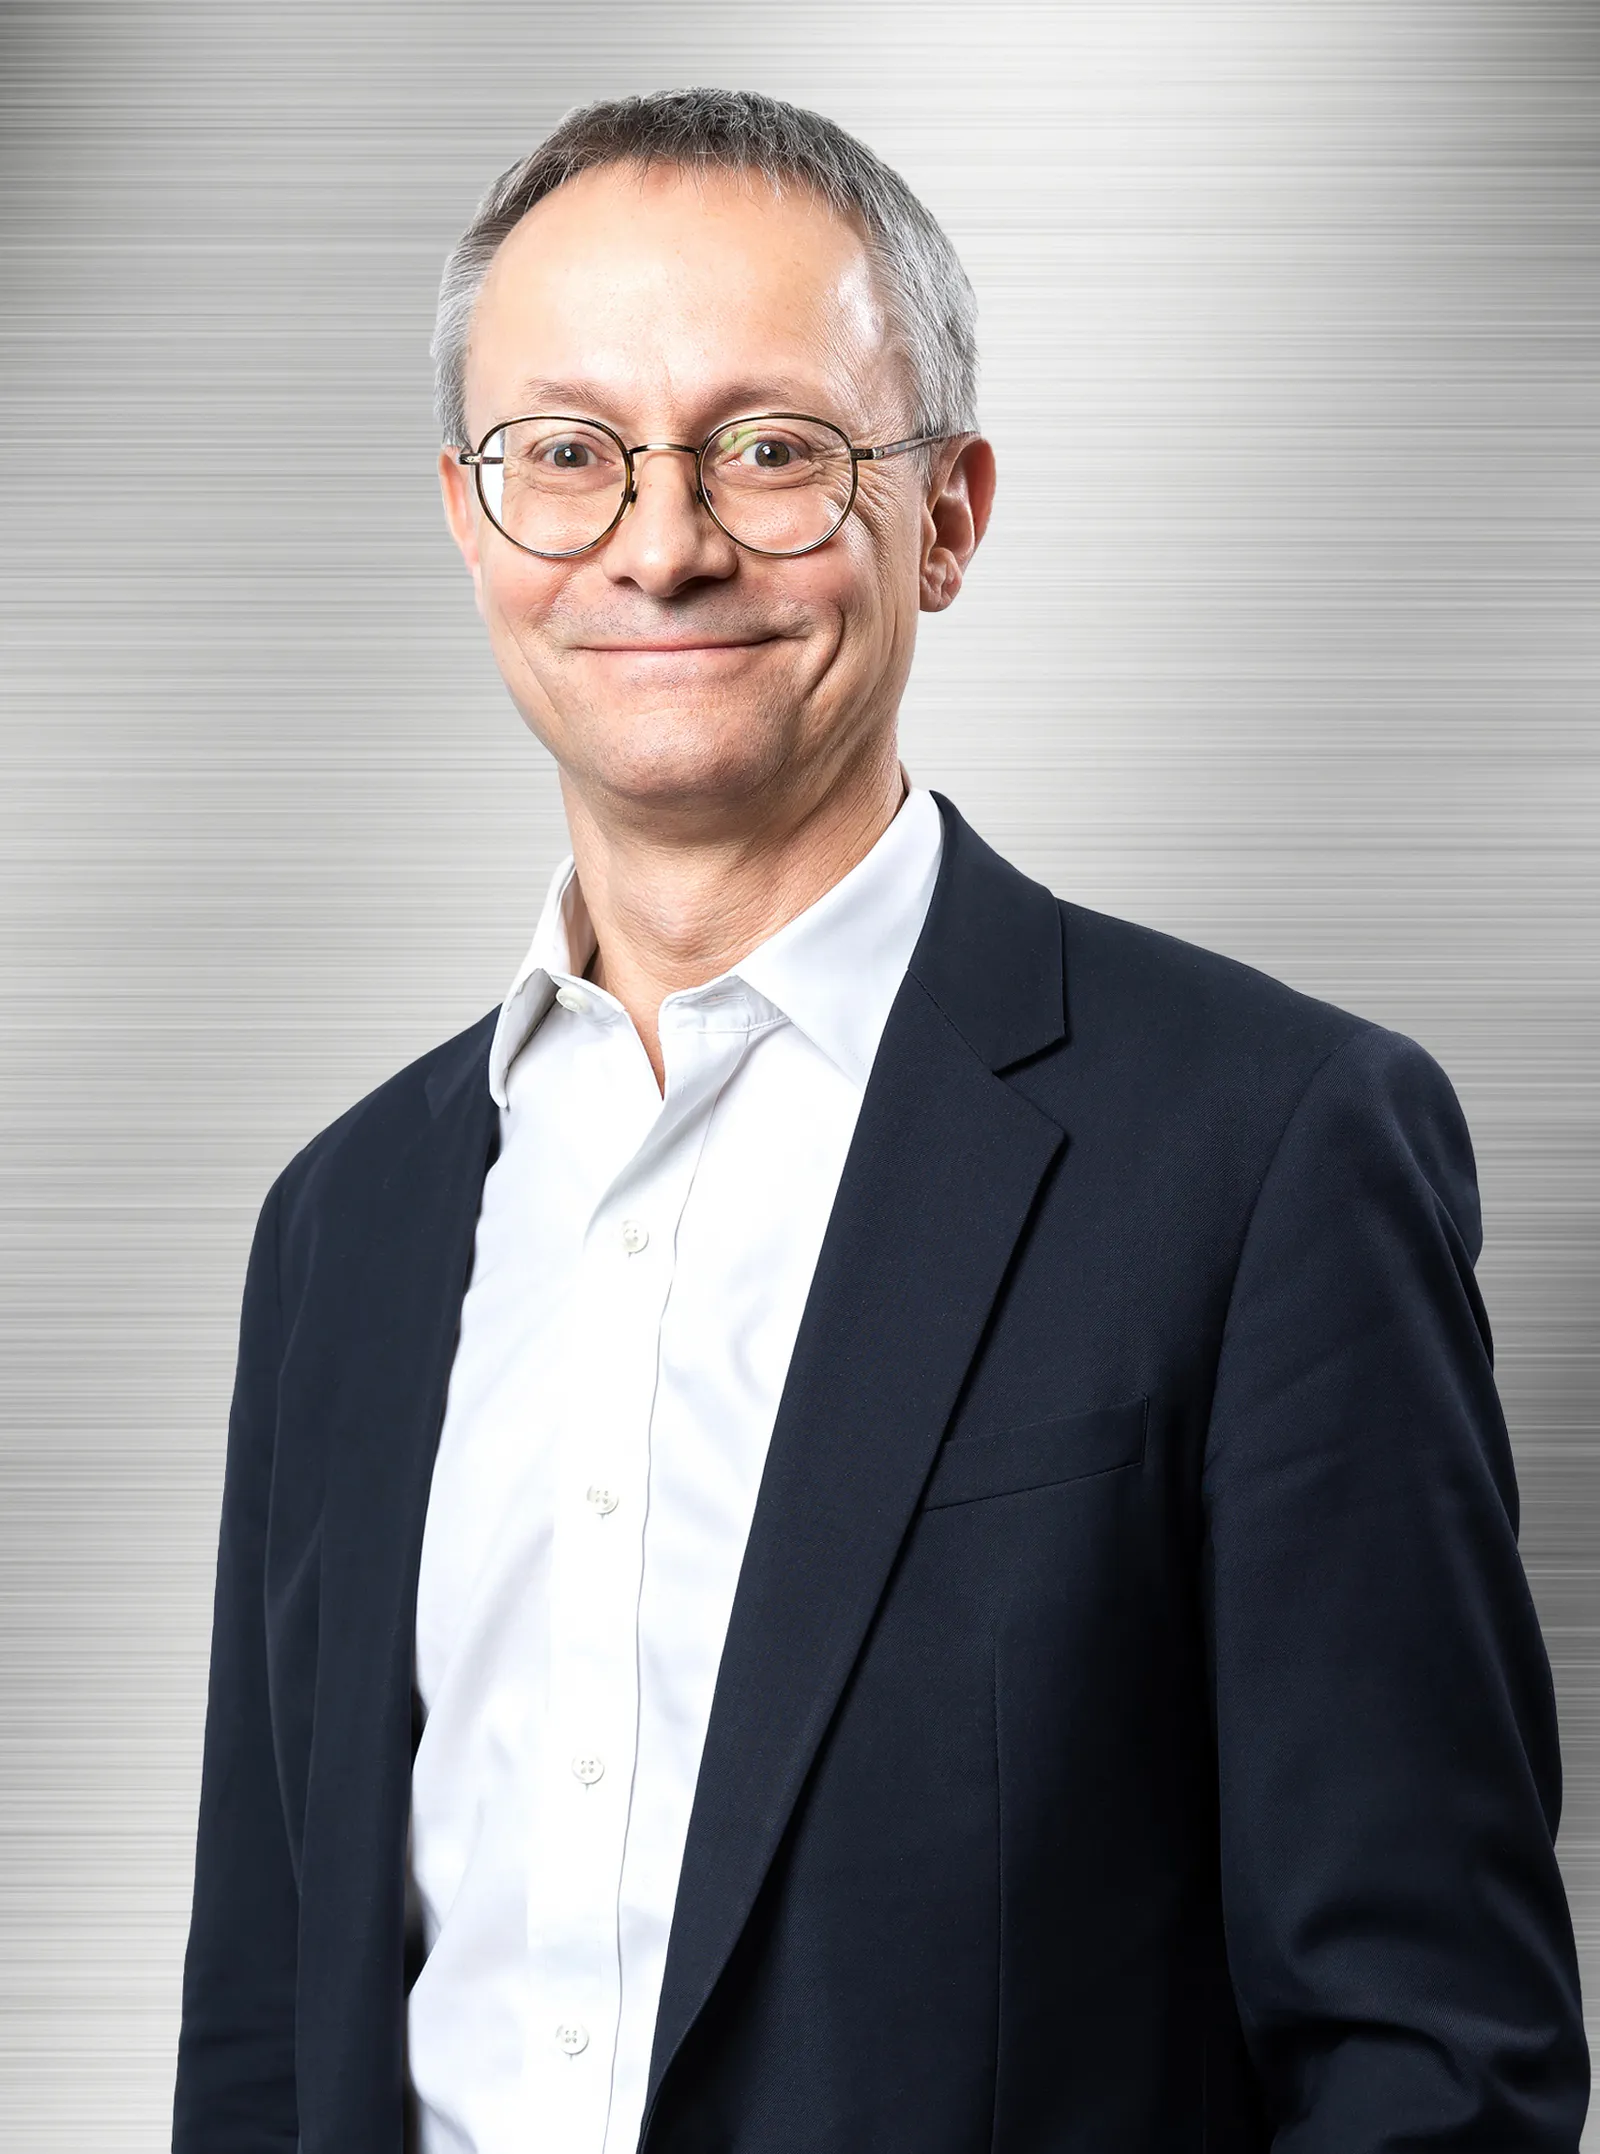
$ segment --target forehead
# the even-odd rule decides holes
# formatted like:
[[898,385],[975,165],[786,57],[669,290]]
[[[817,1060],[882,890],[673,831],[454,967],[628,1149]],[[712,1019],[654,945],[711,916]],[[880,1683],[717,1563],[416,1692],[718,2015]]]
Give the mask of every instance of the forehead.
[[465,371],[468,408],[478,426],[490,424],[522,391],[545,383],[588,387],[628,418],[694,417],[733,390],[842,399],[863,413],[891,394],[895,370],[864,239],[854,224],[802,186],[775,191],[760,175],[616,165],[579,176],[538,203],[505,238],[491,264],[474,311]]

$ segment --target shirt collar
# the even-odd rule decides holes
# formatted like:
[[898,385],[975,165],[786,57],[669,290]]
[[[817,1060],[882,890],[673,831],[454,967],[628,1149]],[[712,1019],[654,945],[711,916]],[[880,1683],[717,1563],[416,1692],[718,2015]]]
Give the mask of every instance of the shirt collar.
[[[681,999],[706,994],[734,979],[763,998],[787,1018],[856,1085],[865,1086],[889,1013],[929,909],[944,838],[938,806],[926,789],[913,787],[875,845],[839,882],[721,977]],[[552,876],[533,941],[499,1013],[489,1059],[490,1093],[504,1110],[511,1064],[550,1008],[556,985],[580,978],[594,954],[595,937],[569,855]]]
[[551,1007],[558,984],[581,976],[592,958],[597,941],[576,878],[573,858],[568,854],[553,873],[530,948],[501,1007],[490,1049],[489,1080],[492,1097],[501,1109],[507,1109],[509,1074],[513,1062]]
[[942,824],[937,805],[927,789],[913,788],[876,844],[855,867],[814,903],[740,961],[732,971],[784,1013],[851,1080],[864,1087],[895,999],[930,905],[942,847]]

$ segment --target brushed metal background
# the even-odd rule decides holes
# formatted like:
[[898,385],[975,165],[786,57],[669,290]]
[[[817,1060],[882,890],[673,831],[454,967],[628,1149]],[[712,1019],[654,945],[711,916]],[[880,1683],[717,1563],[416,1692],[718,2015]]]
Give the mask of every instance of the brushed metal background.
[[1600,1906],[1596,1563],[1600,1150],[1596,1134],[1597,484],[1600,480],[1600,49],[1593,0],[1368,0],[726,5],[220,5],[11,5],[0,19],[4,1019],[3,1376],[0,2031],[6,2145],[48,2154],[164,2146],[189,1876],[223,1432],[248,1231],[270,1178],[301,1141],[383,1076],[496,1002],[523,949],[562,830],[550,769],[505,700],[436,505],[426,346],[439,263],[485,182],[579,99],[682,81],[747,83],[826,108],[896,162],[948,223],[976,282],[1002,491],[992,536],[958,608],[928,625],[907,712],[906,758],[1011,856],[1065,893],[1224,949],[1415,1035],[1456,1079],[1479,1145],[1488,1233],[1482,1269],[1524,1493],[1524,1546],[1561,1688],[1569,1785],[1562,1848],[1593,1982]]

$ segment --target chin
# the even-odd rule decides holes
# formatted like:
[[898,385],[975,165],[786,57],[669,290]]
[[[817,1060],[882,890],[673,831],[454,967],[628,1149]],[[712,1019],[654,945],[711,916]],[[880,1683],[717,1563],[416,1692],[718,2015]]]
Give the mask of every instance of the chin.
[[768,758],[721,758],[663,758],[614,766],[596,775],[611,798],[640,810],[681,817],[719,819],[731,812],[746,810],[775,786],[782,763]]
[[668,812],[724,809],[757,800],[777,779],[799,744],[795,722],[780,723],[767,711],[709,712],[703,707],[671,706],[604,725],[589,743],[590,752],[556,756],[582,790],[592,785],[615,800]]

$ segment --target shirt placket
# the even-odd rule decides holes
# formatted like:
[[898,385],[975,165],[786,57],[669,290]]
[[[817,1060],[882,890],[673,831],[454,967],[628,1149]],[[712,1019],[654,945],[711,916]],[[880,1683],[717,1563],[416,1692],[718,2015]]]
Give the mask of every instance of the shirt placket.
[[650,1425],[657,1383],[661,1326],[672,1284],[677,1226],[690,1191],[714,1100],[743,1049],[742,1033],[706,1031],[690,1012],[680,1012],[667,1041],[667,1094],[648,1136],[596,1205],[582,1243],[572,1303],[564,1424],[559,1442],[550,1576],[548,1709],[532,1789],[528,1917],[531,2020],[527,2053],[527,2115],[549,2121],[552,2144],[579,2154],[599,2154],[604,2145],[621,2005],[618,1917],[639,1726],[638,1625],[649,1495]]

